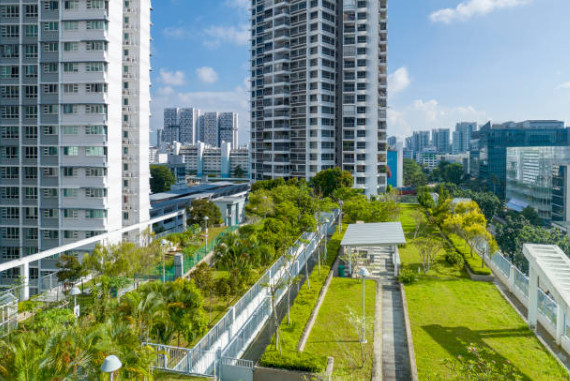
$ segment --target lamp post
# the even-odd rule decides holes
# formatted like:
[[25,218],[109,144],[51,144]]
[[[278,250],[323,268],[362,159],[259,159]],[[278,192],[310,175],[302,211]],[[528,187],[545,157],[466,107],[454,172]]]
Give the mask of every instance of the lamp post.
[[370,275],[369,271],[366,268],[362,267],[359,270],[359,274],[362,278],[362,287],[363,285],[362,292],[362,332],[361,341],[359,341],[363,344],[366,344],[367,342],[365,335],[365,330],[366,332],[365,325],[365,278],[369,276]]
[[165,239],[164,238],[161,242],[162,254],[162,282],[165,283],[165,255],[166,247],[172,245],[171,242]]
[[343,202],[341,199],[339,202],[340,209],[339,218],[339,225],[338,230],[340,234],[342,230],[342,214]]
[[207,216],[204,217],[205,223],[205,250],[204,257],[208,256],[207,255],[208,237],[208,223],[209,217]]
[[118,357],[114,355],[110,355],[105,358],[105,359],[100,369],[104,373],[109,373],[110,375],[110,381],[113,381],[114,372],[118,371],[122,366],[122,364]]
[[70,294],[71,295],[74,297],[74,309],[73,309],[75,317],[78,318],[79,318],[80,314],[80,310],[78,305],[77,304],[77,295],[79,295],[81,294],[81,290],[77,287],[76,286],[71,289]]

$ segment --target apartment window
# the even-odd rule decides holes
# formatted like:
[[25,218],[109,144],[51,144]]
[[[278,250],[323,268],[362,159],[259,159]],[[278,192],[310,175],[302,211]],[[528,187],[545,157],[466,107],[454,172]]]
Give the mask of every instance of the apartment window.
[[24,45],[24,57],[27,59],[33,59],[38,57],[38,46],[36,45]]
[[37,119],[38,113],[38,106],[24,106],[24,117],[30,119]]
[[66,156],[78,156],[78,147],[76,146],[70,146],[68,147],[63,147],[63,155]]
[[52,188],[46,188],[42,190],[42,196],[45,198],[57,198],[58,196],[58,189]]
[[20,238],[19,233],[19,228],[13,227],[5,227],[1,229],[1,235],[3,239],[9,239],[16,240]]
[[8,199],[15,200],[19,199],[19,188],[15,187],[3,187],[1,188],[0,189],[0,196],[5,199]]
[[37,159],[38,155],[38,151],[37,147],[24,146],[24,155],[25,159]]
[[[64,209],[64,218],[73,219],[77,219],[78,217],[78,211],[74,209]],[[77,236],[76,234],[74,238],[78,237]],[[70,237],[66,237],[64,238],[68,238]]]
[[101,83],[93,83],[91,84],[86,84],[86,92],[89,93],[107,93],[107,84]]
[[96,188],[86,188],[85,191],[85,196],[89,198],[102,198],[106,197],[107,193],[106,194],[106,189]]
[[38,190],[37,188],[33,188],[27,187],[25,188],[24,189],[24,198],[27,200],[37,200],[38,196]]
[[42,126],[42,129],[43,135],[57,135],[57,131],[55,126]]
[[96,125],[92,126],[86,126],[85,129],[85,134],[90,135],[106,135],[107,127],[105,126]]
[[78,0],[65,0],[64,3],[64,9],[67,10],[76,10],[79,8],[79,4]]
[[63,191],[63,197],[66,198],[77,198],[78,194],[78,189],[70,188],[64,188]]
[[77,135],[79,130],[79,127],[77,126],[63,126],[63,134],[66,135]]
[[89,157],[90,156],[96,156],[100,157],[105,155],[104,148],[105,147],[85,147],[85,155]]
[[93,168],[87,168],[86,171],[86,177],[103,177],[106,175],[106,171],[105,168],[97,168],[91,167]]
[[0,6],[0,17],[7,18],[18,18],[19,16],[19,6],[17,5],[7,5],[3,6]]
[[86,105],[85,112],[88,114],[106,114],[107,112],[107,105],[96,104],[92,104],[90,105]]
[[38,6],[36,5],[25,5],[25,16],[28,17],[38,17]]
[[0,89],[0,95],[2,98],[9,99],[18,99],[19,97],[19,87],[17,86],[1,86]]
[[107,72],[107,63],[103,62],[93,62],[89,63],[86,63],[86,72]]
[[59,232],[56,230],[43,230],[42,233],[42,238],[48,240],[54,240],[59,238]]
[[94,209],[96,210],[86,210],[86,215],[84,216],[88,219],[103,219],[107,217],[107,211],[105,210],[100,210]]
[[[37,220],[38,216],[38,209],[36,208],[24,208],[24,217],[27,219]],[[33,230],[32,229],[29,229],[29,230]],[[37,229],[33,229],[34,230],[36,230]]]
[[44,1],[43,4],[44,10],[58,10],[59,8],[59,1]]
[[63,68],[64,68],[64,72],[78,72],[79,70],[79,64],[77,63],[64,63]]
[[86,43],[86,50],[89,51],[107,51],[107,42],[105,41],[89,41],[87,42]]
[[64,178],[65,177],[76,177],[77,175],[77,169],[72,167],[63,167],[62,169]]
[[[59,48],[58,43],[54,42],[50,42],[48,43],[43,43],[43,51],[48,53],[53,52],[58,52]],[[37,57],[37,54],[36,55]]]
[[46,32],[53,31],[58,31],[59,29],[59,23],[57,22],[44,22],[43,21],[42,26],[43,31],[48,31]]
[[78,112],[78,105],[74,104],[64,104],[62,107],[64,115],[65,114],[77,114]]
[[1,255],[2,259],[7,260],[19,259],[20,257],[20,249],[15,247],[3,247],[1,253]]
[[58,73],[58,64],[56,63],[44,63],[43,65],[42,63],[43,71],[46,74],[53,74]]
[[5,159],[17,159],[18,157],[18,147],[14,146],[2,146],[4,147],[0,147],[0,158]]
[[63,24],[63,29],[67,31],[76,30],[80,29],[79,28],[79,22],[75,21],[64,21]]
[[43,209],[42,212],[42,216],[45,218],[58,218],[59,212],[58,214],[58,209]]
[[87,9],[106,9],[106,7],[105,0],[87,0]]
[[19,67],[17,66],[0,66],[0,79],[15,79],[19,78]]
[[0,36],[4,38],[18,38],[19,36],[19,25],[3,25],[1,26],[0,27]]
[[26,78],[37,78],[38,74],[38,69],[37,65],[28,65],[24,66],[24,73]]
[[[57,156],[58,154],[58,147],[50,146],[48,147],[43,147],[43,156]],[[54,169],[52,168],[44,168],[47,169]],[[45,172],[44,175],[48,176]]]
[[0,177],[3,179],[18,179],[19,177],[19,168],[17,167],[0,167]]
[[38,96],[38,87],[36,86],[24,86],[24,92],[25,98],[32,99],[37,98]]
[[43,109],[42,110],[44,115],[52,115],[57,114],[57,105],[43,105]]
[[64,51],[67,52],[77,52],[79,49],[79,43],[77,42],[65,42],[64,45]]
[[25,32],[25,37],[31,38],[39,36],[38,35],[38,26],[36,25],[26,25],[24,26]]
[[23,168],[24,172],[24,179],[37,179],[37,168],[35,167],[25,167]]
[[0,129],[0,138],[5,139],[18,139],[19,137],[19,127],[15,126],[1,126]]
[[[43,167],[42,170],[42,176],[45,177],[57,177],[58,173],[57,168],[51,167]],[[50,148],[54,148],[56,153],[57,151],[57,147],[49,147]],[[48,148],[48,147],[44,147],[44,152],[45,154],[45,149]]]
[[6,45],[0,45],[0,58],[19,58],[19,45],[13,44],[10,44]]
[[17,106],[0,106],[0,116],[4,119],[18,119],[19,117],[19,107]]
[[[77,239],[78,237],[78,232],[76,231],[65,230],[64,233],[64,238],[67,239]],[[75,211],[69,210],[69,217],[66,216],[66,218],[77,218],[78,216],[77,211]]]
[[86,29],[89,30],[107,30],[107,22],[103,21],[99,21],[92,20],[88,21],[87,20]]
[[63,84],[63,92],[66,93],[78,93],[79,85],[77,84]]

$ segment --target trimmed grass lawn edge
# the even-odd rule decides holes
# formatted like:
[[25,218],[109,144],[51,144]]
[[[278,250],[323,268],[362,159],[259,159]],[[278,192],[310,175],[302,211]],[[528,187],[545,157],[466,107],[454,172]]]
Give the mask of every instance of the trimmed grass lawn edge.
[[410,367],[411,371],[412,381],[419,381],[419,379],[415,355],[411,325],[408,312],[408,308],[404,285],[402,283],[398,283],[400,288],[403,307],[405,327],[406,327],[406,334],[408,345],[408,353],[410,361]]

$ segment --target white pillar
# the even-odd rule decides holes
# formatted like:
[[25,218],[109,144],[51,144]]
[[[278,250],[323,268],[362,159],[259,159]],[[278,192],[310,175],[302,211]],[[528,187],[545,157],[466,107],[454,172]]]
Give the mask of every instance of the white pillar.
[[560,302],[558,302],[557,309],[556,335],[555,339],[557,344],[560,345],[562,336],[566,333],[564,332],[565,328],[566,312],[565,310]]
[[510,268],[508,283],[508,285],[507,285],[510,292],[514,292],[513,291],[515,283],[515,273],[516,271],[515,266],[511,265]]
[[528,307],[528,323],[531,329],[535,329],[537,326],[538,302],[538,275],[532,265],[531,266],[529,272],[529,279],[528,296],[529,300]]
[[29,289],[29,263],[25,262],[20,268],[20,274],[22,277],[23,282],[22,287],[20,294],[21,300],[28,300],[30,296]]

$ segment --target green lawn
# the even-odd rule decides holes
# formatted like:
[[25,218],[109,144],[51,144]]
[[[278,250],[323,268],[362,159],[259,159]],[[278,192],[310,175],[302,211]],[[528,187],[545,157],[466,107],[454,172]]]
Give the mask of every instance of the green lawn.
[[[503,297],[492,283],[471,281],[465,271],[451,266],[445,261],[442,250],[436,262],[436,266],[425,275],[421,275],[416,283],[406,286],[406,294],[415,350],[416,359],[420,380],[441,380],[451,376],[449,369],[442,363],[443,359],[455,359],[458,355],[467,356],[467,346],[473,344],[480,349],[484,348],[493,351],[491,358],[501,364],[508,360],[524,380],[569,380],[568,374],[541,344],[517,313]],[[415,246],[410,241],[400,252],[402,262],[406,268],[416,271],[421,262]],[[403,209],[403,221],[410,209]]]
[[171,373],[164,373],[160,372],[162,373],[156,373],[154,376],[154,380],[157,381],[173,381],[178,380],[199,381],[206,381],[212,379],[210,378],[202,377],[188,376]]
[[362,364],[361,347],[359,341],[359,329],[350,324],[348,313],[350,309],[360,316],[362,312],[362,284],[355,279],[339,278],[334,278],[328,291],[308,340],[305,351],[317,355],[334,356],[334,380],[361,380],[370,379],[372,370],[372,352],[374,313],[375,309],[376,282],[366,281],[366,300],[367,338],[368,344],[364,344],[364,365]]

